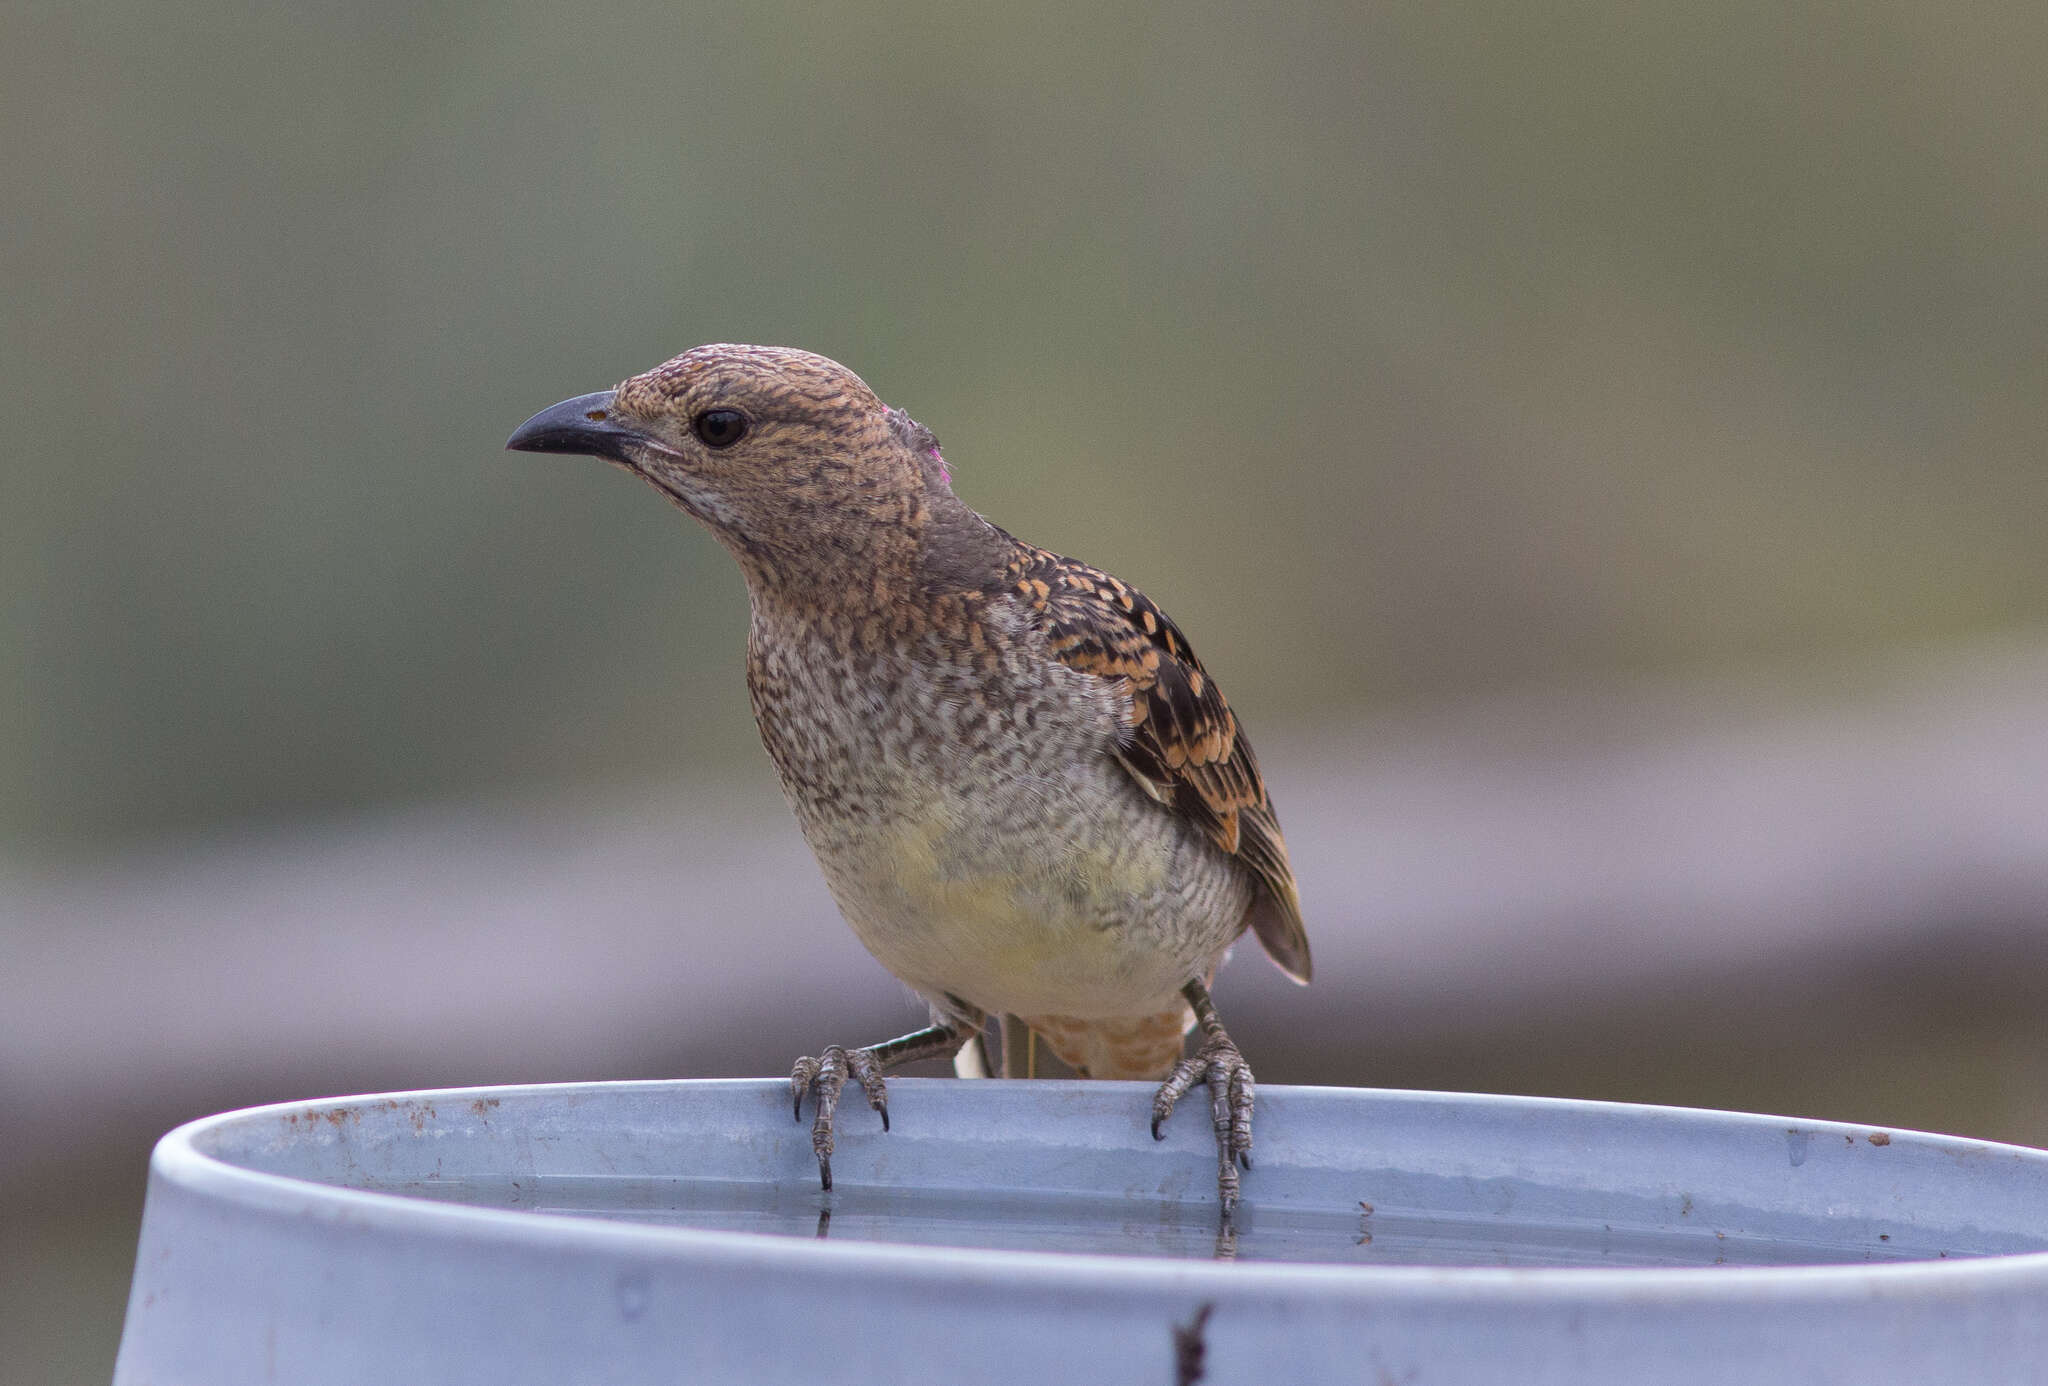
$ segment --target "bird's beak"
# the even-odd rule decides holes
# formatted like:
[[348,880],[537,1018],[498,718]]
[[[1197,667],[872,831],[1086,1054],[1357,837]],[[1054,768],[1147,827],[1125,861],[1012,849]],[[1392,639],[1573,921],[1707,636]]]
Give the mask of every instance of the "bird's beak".
[[534,415],[513,433],[506,443],[507,450],[592,456],[631,465],[625,446],[632,441],[649,441],[643,432],[613,421],[614,391],[608,390],[568,399]]

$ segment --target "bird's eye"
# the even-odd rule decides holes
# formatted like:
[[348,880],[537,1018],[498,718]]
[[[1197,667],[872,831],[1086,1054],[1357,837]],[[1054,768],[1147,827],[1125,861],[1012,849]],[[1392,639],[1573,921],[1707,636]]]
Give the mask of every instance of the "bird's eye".
[[744,414],[732,409],[718,408],[704,411],[694,418],[692,426],[697,437],[708,446],[715,449],[726,448],[738,442],[747,432],[748,422]]

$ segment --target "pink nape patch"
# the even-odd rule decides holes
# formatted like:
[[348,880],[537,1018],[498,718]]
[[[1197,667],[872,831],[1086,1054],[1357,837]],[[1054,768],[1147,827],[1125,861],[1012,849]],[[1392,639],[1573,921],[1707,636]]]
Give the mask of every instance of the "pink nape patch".
[[942,455],[941,451],[936,445],[928,450],[932,459],[940,465],[942,480],[950,484],[950,471]]

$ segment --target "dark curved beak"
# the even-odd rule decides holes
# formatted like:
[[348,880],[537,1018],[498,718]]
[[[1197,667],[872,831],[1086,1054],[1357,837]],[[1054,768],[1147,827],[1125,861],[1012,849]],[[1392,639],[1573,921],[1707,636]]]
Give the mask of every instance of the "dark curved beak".
[[630,441],[644,439],[641,431],[612,422],[613,391],[607,390],[568,399],[538,413],[521,425],[506,442],[507,450],[592,456],[622,463],[630,463],[624,446]]

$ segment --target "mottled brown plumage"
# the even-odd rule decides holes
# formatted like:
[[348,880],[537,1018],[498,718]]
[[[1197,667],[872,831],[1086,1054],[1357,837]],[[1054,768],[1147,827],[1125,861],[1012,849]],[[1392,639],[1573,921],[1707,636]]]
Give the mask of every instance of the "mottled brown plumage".
[[1105,572],[1073,559],[1020,543],[1008,570],[1033,610],[1043,615],[1052,653],[1073,668],[1121,683],[1130,703],[1131,736],[1118,755],[1123,765],[1159,803],[1199,824],[1224,852],[1236,855],[1257,876],[1261,889],[1249,921],[1273,962],[1298,983],[1310,982],[1312,968],[1298,892],[1277,819],[1251,747],[1225,697],[1174,623],[1147,596]]
[[[1249,927],[1286,973],[1306,983],[1311,963],[1293,876],[1267,790],[1237,718],[1179,630],[1147,597],[1103,571],[1019,542],[959,501],[934,436],[831,360],[787,349],[722,345],[695,349],[610,391],[568,401],[528,421],[511,447],[601,455],[642,477],[711,530],[745,573],[752,608],[747,683],[763,741],[841,910],[868,949],[933,1004],[933,1026],[896,1042],[799,1060],[794,1094],[818,1093],[814,1138],[827,1188],[837,1096],[852,1077],[887,1121],[884,1069],[959,1046],[997,1012],[1023,1018],[1069,1063],[1091,1075],[1163,1077],[1153,1127],[1194,1081],[1211,1085],[1225,1212],[1236,1201],[1238,1160],[1248,1164],[1253,1080],[1210,1005],[1205,987],[1229,945]],[[1186,1028],[1202,1025],[1201,1052],[1177,1063]]]

